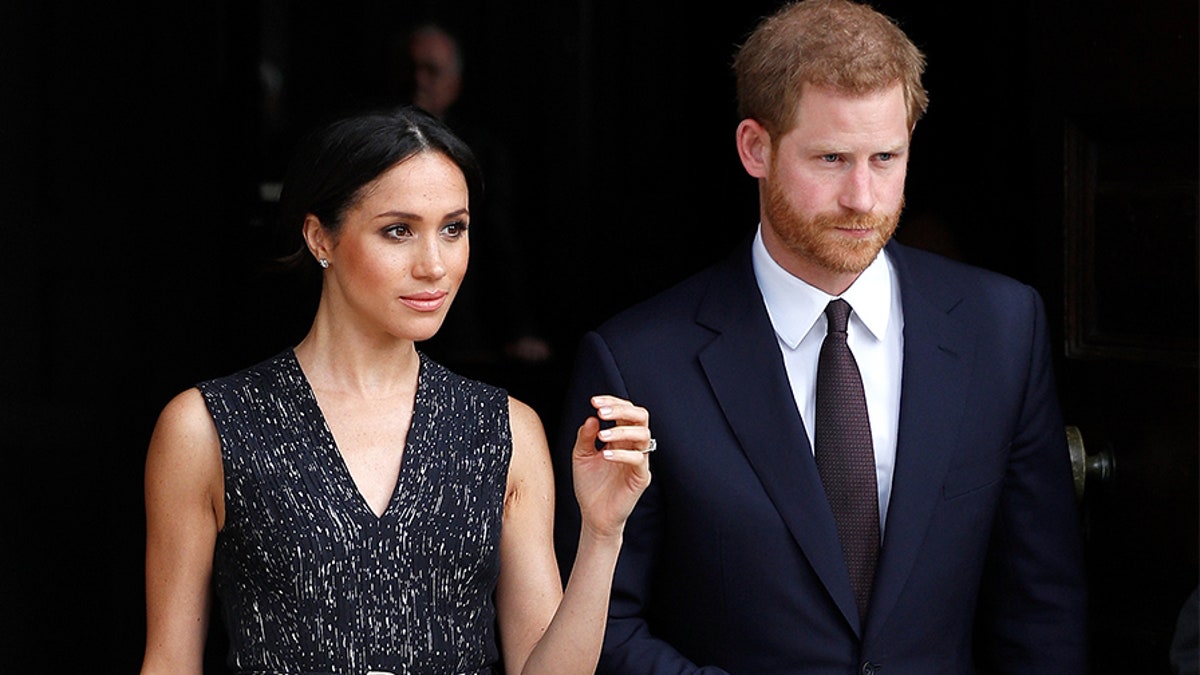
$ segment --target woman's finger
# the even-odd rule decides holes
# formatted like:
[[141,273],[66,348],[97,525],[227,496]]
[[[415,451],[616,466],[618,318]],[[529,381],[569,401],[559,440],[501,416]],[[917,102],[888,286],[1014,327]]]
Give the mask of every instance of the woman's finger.
[[652,439],[650,429],[645,426],[614,426],[599,431],[598,436],[599,440],[613,448],[644,450],[648,447]]
[[592,404],[596,409],[598,417],[603,420],[614,422],[620,425],[649,425],[649,412],[645,409],[621,398],[609,395],[599,395],[592,398]]
[[574,450],[575,454],[582,456],[587,456],[593,454],[598,451],[596,443],[600,429],[600,424],[596,417],[588,417],[578,429]]
[[649,461],[648,453],[640,450],[618,449],[605,449],[602,453],[603,459],[616,463],[626,464],[635,467],[639,467],[648,465]]

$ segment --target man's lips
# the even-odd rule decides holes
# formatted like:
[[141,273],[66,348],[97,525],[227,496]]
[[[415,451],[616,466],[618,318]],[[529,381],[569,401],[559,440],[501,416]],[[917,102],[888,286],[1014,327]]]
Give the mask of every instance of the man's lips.
[[424,291],[398,297],[401,303],[410,308],[420,312],[430,312],[438,310],[444,303],[448,295],[447,291],[441,290]]
[[845,235],[856,238],[866,238],[871,236],[875,230],[871,227],[836,227],[835,229],[839,232]]

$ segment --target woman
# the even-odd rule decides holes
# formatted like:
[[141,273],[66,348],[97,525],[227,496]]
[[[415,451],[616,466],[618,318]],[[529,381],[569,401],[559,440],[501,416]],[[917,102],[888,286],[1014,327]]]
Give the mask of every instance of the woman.
[[164,408],[151,440],[146,467],[148,631],[142,673],[201,673],[211,585],[215,586],[230,638],[229,664],[240,673],[474,673],[595,672],[624,521],[650,480],[647,453],[652,447],[646,411],[614,396],[595,396],[596,413],[580,425],[573,457],[576,492],[584,518],[578,558],[564,591],[558,575],[552,541],[553,481],[544,433],[536,412],[499,389],[454,375],[423,355],[414,346],[437,332],[468,266],[470,199],[479,180],[471,152],[445,126],[415,109],[337,121],[304,145],[286,179],[280,214],[303,234],[302,254],[322,271],[322,292],[311,330],[294,348],[242,372],[185,390]]

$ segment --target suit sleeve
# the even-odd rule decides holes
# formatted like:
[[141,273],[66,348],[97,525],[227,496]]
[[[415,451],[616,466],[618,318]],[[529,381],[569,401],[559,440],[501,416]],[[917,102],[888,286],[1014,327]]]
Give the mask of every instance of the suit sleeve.
[[[719,675],[726,671],[709,667],[701,668],[690,662],[668,643],[653,636],[645,615],[652,582],[660,529],[659,506],[661,502],[660,481],[652,481],[626,524],[622,549],[615,573],[604,645],[597,673],[684,674]],[[569,387],[560,437],[553,453],[558,494],[555,529],[557,553],[563,578],[567,578],[575,556],[580,527],[580,514],[574,494],[571,472],[571,454],[577,428],[593,412],[588,400],[592,395],[605,393],[627,398],[649,410],[651,431],[654,427],[654,402],[641,400],[627,390],[626,382],[608,345],[597,332],[586,334],[581,343]],[[669,452],[670,448],[660,447],[659,452]]]
[[984,655],[982,672],[1034,674],[1039,673],[1086,673],[1086,607],[1079,511],[1075,500],[1069,454],[1054,381],[1050,347],[1042,301],[1035,291],[1027,289],[1031,296],[1029,330],[1022,336],[1030,342],[1025,394],[1013,440],[981,593],[979,652]]

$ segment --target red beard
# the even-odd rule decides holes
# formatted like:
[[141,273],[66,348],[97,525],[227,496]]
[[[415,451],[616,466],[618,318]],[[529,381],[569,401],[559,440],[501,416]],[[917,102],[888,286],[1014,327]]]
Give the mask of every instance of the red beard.
[[[808,218],[792,210],[783,189],[776,183],[767,180],[764,205],[765,216],[776,234],[793,253],[832,272],[859,274],[868,267],[895,232],[903,205],[892,214],[820,214]],[[838,228],[870,230],[869,236],[852,238],[837,232]]]

